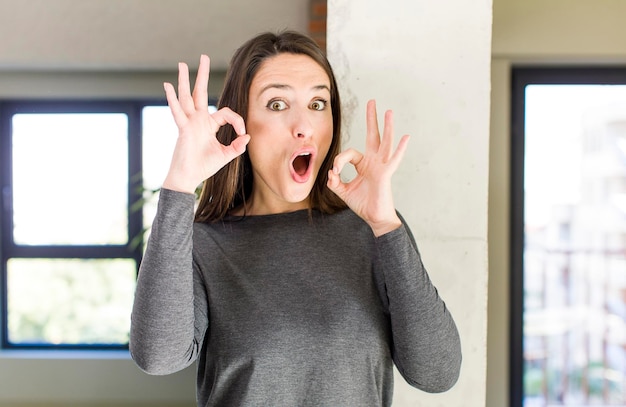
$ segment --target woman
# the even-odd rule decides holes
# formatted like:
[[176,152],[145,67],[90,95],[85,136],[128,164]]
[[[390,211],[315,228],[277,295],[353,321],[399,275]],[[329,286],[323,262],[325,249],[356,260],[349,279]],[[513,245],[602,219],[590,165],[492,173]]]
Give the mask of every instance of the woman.
[[[190,88],[187,65],[179,64],[178,97],[171,83],[164,86],[168,102],[180,133],[159,200],[159,208],[140,270],[132,318],[130,349],[137,366],[151,374],[169,374],[197,362],[197,400],[199,406],[390,406],[393,392],[393,362],[410,385],[429,392],[447,391],[457,380],[461,362],[460,341],[453,319],[428,277],[409,229],[394,208],[390,180],[406,149],[408,139],[405,135],[393,151],[393,112],[386,112],[382,138],[379,133],[374,101],[367,104],[367,142],[364,154],[354,150],[340,151],[340,102],[335,77],[325,56],[310,38],[290,31],[277,34],[265,33],[250,40],[234,54],[216,114],[207,114],[209,59],[202,55],[193,93]],[[347,184],[338,175],[347,163],[354,165],[358,175]],[[204,181],[202,194],[194,219],[195,188]]]

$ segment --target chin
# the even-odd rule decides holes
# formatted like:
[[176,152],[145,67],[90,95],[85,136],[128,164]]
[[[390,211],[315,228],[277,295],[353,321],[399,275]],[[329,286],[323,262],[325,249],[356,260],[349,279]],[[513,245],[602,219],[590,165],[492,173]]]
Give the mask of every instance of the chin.
[[308,202],[313,186],[313,184],[309,185],[299,185],[299,189],[298,187],[297,190],[292,190],[291,193],[285,195],[284,199],[288,202],[296,204],[294,203]]

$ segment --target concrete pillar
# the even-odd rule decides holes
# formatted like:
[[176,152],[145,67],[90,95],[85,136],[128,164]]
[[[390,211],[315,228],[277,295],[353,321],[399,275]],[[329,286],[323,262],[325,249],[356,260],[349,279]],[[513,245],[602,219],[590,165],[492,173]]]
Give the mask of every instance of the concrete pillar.
[[347,145],[363,151],[365,135],[365,105],[368,99],[376,98],[379,109],[379,122],[382,126],[382,115],[385,109],[394,109],[397,140],[404,134],[413,135],[406,156],[394,179],[396,205],[411,226],[430,275],[454,316],[460,331],[464,358],[460,380],[453,389],[443,394],[431,395],[409,387],[397,374],[394,406],[417,406],[476,407],[485,405],[486,367],[487,283],[487,208],[489,141],[491,26],[492,0],[445,0],[436,2],[428,0],[328,0],[327,50],[340,84],[345,114],[344,136],[348,139]]

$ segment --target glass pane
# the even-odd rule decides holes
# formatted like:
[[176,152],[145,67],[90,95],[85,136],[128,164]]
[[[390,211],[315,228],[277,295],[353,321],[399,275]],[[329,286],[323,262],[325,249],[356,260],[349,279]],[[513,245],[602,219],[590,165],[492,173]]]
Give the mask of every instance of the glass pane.
[[132,259],[9,259],[8,264],[8,341],[13,344],[64,344],[68,345],[85,344],[128,344],[130,319],[136,277],[136,265]]
[[[160,188],[168,170],[178,135],[178,130],[168,106],[146,106],[142,113],[142,162],[145,205],[143,207],[144,228],[148,229],[151,225],[156,212],[157,195],[156,191]],[[216,112],[216,106],[209,105],[209,113]]]
[[146,106],[142,112],[142,161],[144,193],[145,202],[143,209],[144,228],[149,228],[155,215],[158,193],[154,192],[160,188],[167,173],[178,134],[178,130],[171,114],[168,106]]
[[125,244],[128,239],[127,225],[128,167],[128,120],[126,114],[15,114],[12,121],[14,239],[17,244],[30,245],[58,245]]
[[525,103],[525,175],[524,322],[524,406],[571,406],[626,405],[626,86],[574,85],[533,85],[526,88]]

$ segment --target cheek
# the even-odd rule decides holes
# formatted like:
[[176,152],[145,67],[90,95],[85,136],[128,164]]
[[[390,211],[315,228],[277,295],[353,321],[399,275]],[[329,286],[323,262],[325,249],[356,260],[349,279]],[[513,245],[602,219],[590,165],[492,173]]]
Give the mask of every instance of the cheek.
[[332,121],[329,123],[325,123],[321,130],[319,134],[321,134],[320,148],[324,148],[325,150],[323,155],[326,156],[332,142],[333,138],[333,126]]
[[265,147],[269,144],[267,142],[263,141],[261,137],[256,138],[251,135],[251,139],[247,147],[248,154],[253,168],[257,170],[270,166],[275,161],[273,154],[273,149]]
[[317,134],[321,137],[327,138],[328,137],[332,138],[333,126],[332,112],[329,110],[322,112],[317,112],[313,113],[310,117],[311,123],[314,127],[316,135]]
[[265,152],[259,151],[263,149],[268,143],[271,144],[271,140],[268,140],[268,138],[272,133],[268,131],[268,125],[262,122],[253,121],[249,121],[246,126],[246,130],[250,136],[250,140],[248,145],[247,150],[250,155],[251,159],[258,157],[262,157]]
[[[324,138],[323,143],[321,140],[318,144],[318,155],[316,159],[316,164],[318,172],[321,170],[325,160],[327,159],[330,153],[330,149],[332,141],[332,130],[329,134],[329,136]],[[331,161],[332,164],[332,158]]]

